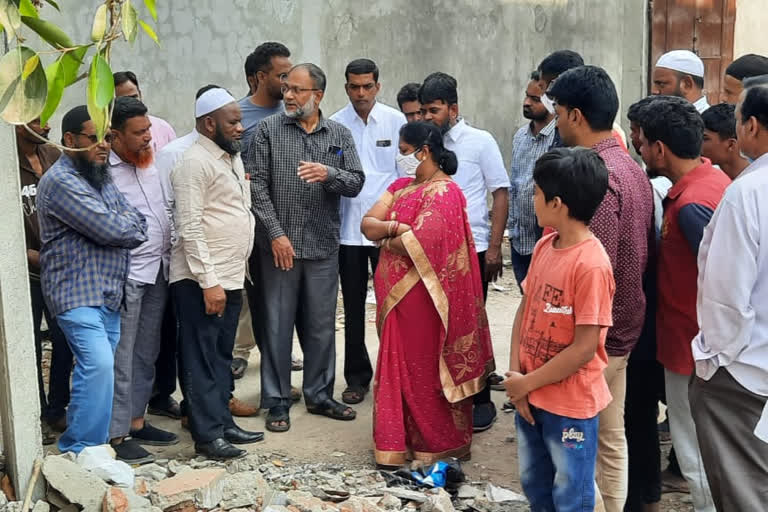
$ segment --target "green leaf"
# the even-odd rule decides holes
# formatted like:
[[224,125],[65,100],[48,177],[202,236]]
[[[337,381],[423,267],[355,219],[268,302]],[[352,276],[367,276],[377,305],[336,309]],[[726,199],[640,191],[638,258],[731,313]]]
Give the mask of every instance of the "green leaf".
[[49,66],[46,71],[48,90],[46,102],[43,110],[40,116],[41,120],[41,125],[44,125],[53,115],[60,103],[66,86],[65,79],[65,71],[60,58]]
[[112,74],[108,64],[101,54],[97,53],[92,60],[88,79],[87,96],[87,108],[91,118],[95,126],[98,139],[102,140],[108,128],[109,122],[108,116],[109,104],[114,96],[114,84]]
[[154,21],[157,22],[158,17],[157,16],[157,12],[156,7],[155,0],[143,0],[146,7]]
[[141,20],[138,21],[138,22],[142,28],[153,40],[158,46],[162,46],[159,41],[158,37],[152,27],[148,25],[148,24]]
[[45,0],[46,2],[47,3],[52,6],[58,11],[60,11],[60,8],[58,4],[55,0]]
[[37,64],[26,79],[23,78],[24,64],[36,56],[35,52],[27,47],[20,46],[5,54],[0,60],[0,117],[10,124],[25,124],[37,118],[41,113],[46,102],[47,92],[47,81],[45,72],[42,67]]
[[133,43],[137,35],[138,27],[137,28],[138,14],[135,8],[132,4],[130,0],[125,0],[122,6],[122,28],[124,37],[128,42]]
[[37,18],[26,16],[21,17],[22,22],[39,35],[44,40],[56,48],[70,48],[75,46],[71,39],[62,29],[50,22]]
[[19,11],[22,16],[26,16],[38,18],[39,16],[37,9],[32,3],[31,0],[20,0],[19,7]]
[[59,58],[57,62],[60,62],[64,76],[65,88],[76,81],[80,67],[84,61],[84,57],[88,50],[88,46],[81,46],[74,50],[66,53]]
[[18,8],[12,0],[0,0],[0,23],[8,30],[9,38],[14,37],[16,33],[21,26],[21,17]]
[[26,80],[35,70],[39,66],[40,62],[39,56],[36,54],[28,59],[24,65],[22,73],[22,80]]

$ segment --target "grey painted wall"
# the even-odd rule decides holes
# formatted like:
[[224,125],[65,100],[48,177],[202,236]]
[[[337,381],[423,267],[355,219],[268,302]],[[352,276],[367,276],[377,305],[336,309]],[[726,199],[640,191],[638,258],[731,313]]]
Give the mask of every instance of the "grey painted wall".
[[[137,73],[145,100],[152,113],[170,121],[181,135],[192,128],[194,92],[201,86],[213,82],[228,88],[239,98],[247,92],[243,69],[244,58],[260,43],[269,39],[283,42],[292,50],[294,62],[311,61],[321,66],[328,76],[328,90],[322,107],[328,115],[345,104],[343,69],[350,60],[362,56],[376,60],[381,70],[381,100],[396,107],[395,96],[400,86],[438,70],[452,74],[458,79],[460,112],[474,125],[494,133],[507,160],[514,130],[523,123],[521,107],[527,76],[544,56],[556,49],[569,48],[581,52],[587,62],[605,67],[616,83],[624,108],[640,97],[645,89],[647,33],[647,0],[177,0],[158,0],[158,33],[163,46],[159,48],[141,31],[133,49],[123,42],[114,48],[113,70],[131,69]],[[61,24],[80,41],[88,39],[95,0],[62,3],[66,13],[59,15],[47,7],[41,15]],[[62,111],[84,101],[84,82],[65,95]],[[149,18],[139,0],[134,0],[143,18]],[[56,133],[60,116],[51,121]]]

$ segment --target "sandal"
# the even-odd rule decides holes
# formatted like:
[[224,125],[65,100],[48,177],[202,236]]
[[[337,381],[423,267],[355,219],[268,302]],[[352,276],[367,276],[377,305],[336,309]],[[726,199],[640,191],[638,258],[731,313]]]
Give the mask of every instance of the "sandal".
[[231,364],[231,371],[234,379],[239,379],[243,377],[246,370],[248,366],[248,360],[241,358],[234,358]]
[[[350,421],[356,419],[356,412],[350,407],[348,407],[330,398],[316,404],[307,404],[307,411],[312,414],[321,415],[334,419],[344,421]],[[348,412],[350,414],[344,414]]]
[[342,392],[342,401],[347,404],[357,404],[363,401],[367,392],[368,392],[368,388],[361,386],[349,386]]
[[[287,432],[290,428],[290,424],[289,409],[284,406],[277,406],[270,408],[266,417],[266,429],[272,432]],[[281,422],[285,422],[285,425],[280,425]]]

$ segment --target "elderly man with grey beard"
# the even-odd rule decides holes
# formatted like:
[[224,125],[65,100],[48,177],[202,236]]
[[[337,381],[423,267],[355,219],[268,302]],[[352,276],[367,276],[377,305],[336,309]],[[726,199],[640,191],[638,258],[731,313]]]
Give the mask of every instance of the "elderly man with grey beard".
[[325,73],[315,64],[299,64],[290,70],[283,85],[284,113],[266,118],[259,124],[250,143],[245,164],[251,179],[253,209],[257,217],[254,255],[250,259],[250,269],[260,295],[262,355],[261,366],[261,407],[269,409],[265,428],[276,433],[289,430],[291,351],[294,326],[305,355],[303,390],[308,412],[340,420],[354,420],[356,412],[333,399],[335,367],[335,316],[338,287],[338,254],[340,242],[340,197],[357,197],[363,186],[365,178],[351,132],[342,125],[325,118],[319,108],[326,86]]

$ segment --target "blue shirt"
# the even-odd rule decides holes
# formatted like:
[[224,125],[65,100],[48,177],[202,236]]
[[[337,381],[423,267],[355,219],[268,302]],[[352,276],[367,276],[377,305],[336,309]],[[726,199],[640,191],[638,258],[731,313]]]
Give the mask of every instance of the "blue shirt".
[[541,229],[538,224],[533,205],[534,184],[533,179],[533,169],[536,161],[551,148],[556,136],[556,118],[534,135],[531,130],[532,122],[521,127],[516,133],[513,139],[513,150],[510,168],[509,213],[508,228],[510,241],[515,251],[521,255],[528,255],[532,253],[533,249],[541,234]]
[[91,186],[76,170],[74,161],[68,155],[63,155],[43,176],[38,187],[37,204],[42,246],[40,255],[42,289],[48,308],[54,316],[78,307],[106,307],[116,312],[122,303],[123,291],[129,268],[130,250],[147,241],[145,217],[130,205],[111,181],[98,190]]

